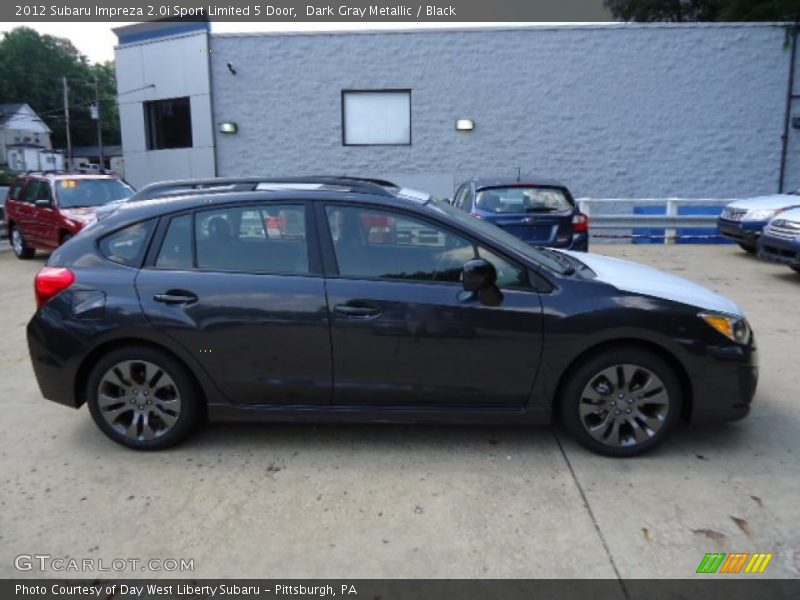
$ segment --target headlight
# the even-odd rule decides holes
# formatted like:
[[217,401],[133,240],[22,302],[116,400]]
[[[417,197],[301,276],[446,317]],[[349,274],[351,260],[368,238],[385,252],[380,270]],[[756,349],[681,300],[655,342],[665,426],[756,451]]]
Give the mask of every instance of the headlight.
[[773,217],[776,211],[773,209],[752,209],[747,212],[745,216],[745,220],[759,221],[760,220],[767,220]]
[[745,318],[716,313],[700,313],[697,315],[713,328],[731,340],[738,343],[743,344],[748,343],[750,336],[750,328]]

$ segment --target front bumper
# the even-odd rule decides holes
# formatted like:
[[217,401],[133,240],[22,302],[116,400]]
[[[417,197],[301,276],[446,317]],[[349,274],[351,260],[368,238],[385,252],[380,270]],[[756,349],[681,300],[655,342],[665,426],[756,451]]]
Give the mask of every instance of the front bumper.
[[758,253],[759,257],[772,261],[788,265],[793,267],[800,268],[800,241],[780,238],[765,234],[760,239],[758,245]]
[[753,337],[750,345],[733,345],[705,348],[701,358],[693,360],[694,368],[690,374],[692,391],[690,421],[693,425],[713,422],[738,420],[747,416],[757,387],[759,372],[757,351]]
[[768,221],[735,221],[724,219],[721,216],[717,221],[717,227],[721,235],[738,243],[755,246],[762,232]]

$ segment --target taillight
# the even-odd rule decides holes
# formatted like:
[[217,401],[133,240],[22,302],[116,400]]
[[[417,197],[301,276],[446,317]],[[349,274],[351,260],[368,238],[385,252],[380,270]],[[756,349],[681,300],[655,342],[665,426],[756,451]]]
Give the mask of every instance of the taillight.
[[483,218],[479,213],[475,212],[470,212],[469,214],[474,217],[478,219],[482,219]]
[[35,277],[34,287],[37,307],[41,307],[58,294],[66,289],[74,283],[75,279],[75,275],[71,270],[64,268],[44,267]]
[[572,227],[573,233],[580,233],[588,231],[589,220],[587,214],[579,213],[574,215],[572,219]]

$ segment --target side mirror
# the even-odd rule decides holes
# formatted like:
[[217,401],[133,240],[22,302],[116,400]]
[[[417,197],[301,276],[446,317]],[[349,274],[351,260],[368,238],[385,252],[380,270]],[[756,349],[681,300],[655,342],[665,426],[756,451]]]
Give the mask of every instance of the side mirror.
[[462,283],[464,290],[459,296],[460,301],[466,301],[477,298],[482,304],[489,306],[498,306],[502,303],[503,297],[502,293],[496,285],[497,274],[494,265],[483,258],[476,258],[467,262],[462,269]]
[[497,277],[496,271],[491,262],[481,258],[476,258],[468,261],[464,266],[462,270],[462,284],[465,291],[474,293],[489,289],[494,287]]
[[45,208],[49,208],[53,205],[52,204],[51,200],[47,199],[37,199],[34,203],[37,207]]

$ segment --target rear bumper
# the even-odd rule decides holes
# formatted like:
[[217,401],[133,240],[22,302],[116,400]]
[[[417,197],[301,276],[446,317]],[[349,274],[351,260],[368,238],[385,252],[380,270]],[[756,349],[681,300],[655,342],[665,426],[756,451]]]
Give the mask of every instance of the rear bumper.
[[[83,351],[84,345],[80,339],[67,333],[65,329],[55,327],[44,318],[40,309],[27,325],[27,341],[33,370],[42,395],[47,399],[76,409],[82,404],[76,393],[76,377]],[[47,311],[50,317],[54,316],[52,311]]]
[[692,401],[690,420],[692,424],[737,420],[748,416],[757,385],[759,373],[757,351],[754,342],[749,346],[734,345],[728,346],[707,348],[704,358],[693,360],[693,373],[691,373]]
[[758,254],[761,258],[795,267],[800,267],[800,241],[795,241],[774,237],[769,235],[765,235],[760,238],[758,245]]
[[588,233],[584,232],[583,233],[573,234],[571,238],[565,241],[559,241],[559,240],[548,242],[540,241],[523,240],[527,244],[534,247],[546,247],[587,252],[589,245]]
[[589,243],[589,236],[588,232],[580,232],[582,233],[573,234],[571,244],[567,248],[571,250],[584,252],[588,251]]
[[767,221],[731,221],[720,217],[717,222],[717,228],[722,236],[737,242],[755,246]]

